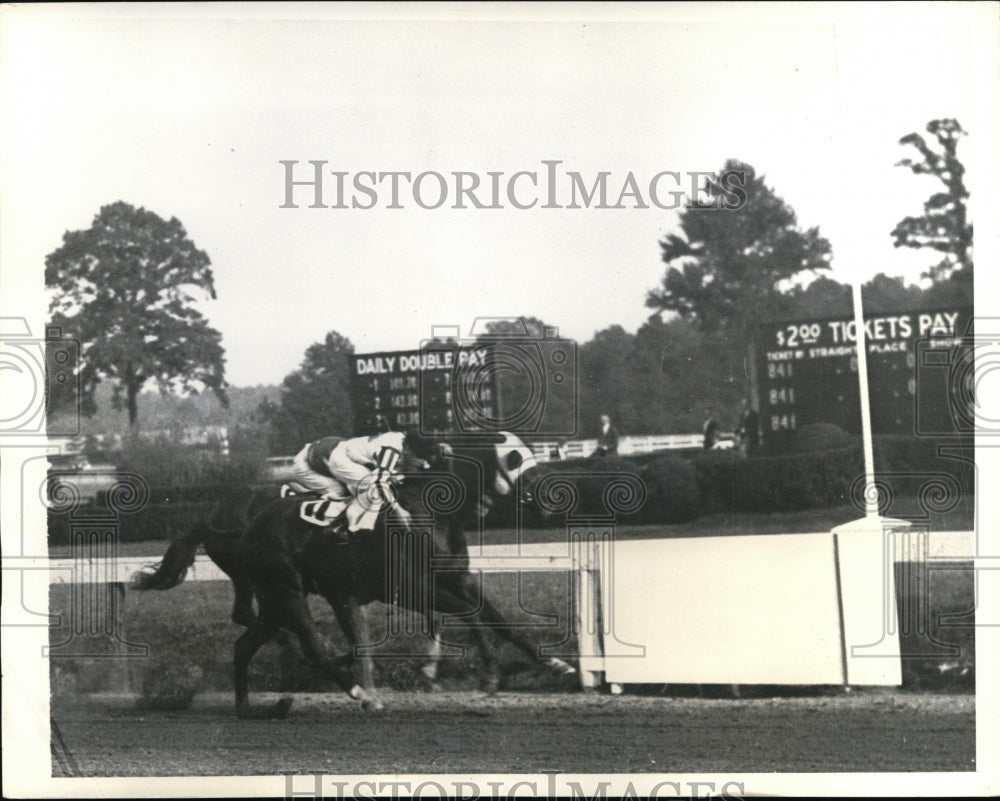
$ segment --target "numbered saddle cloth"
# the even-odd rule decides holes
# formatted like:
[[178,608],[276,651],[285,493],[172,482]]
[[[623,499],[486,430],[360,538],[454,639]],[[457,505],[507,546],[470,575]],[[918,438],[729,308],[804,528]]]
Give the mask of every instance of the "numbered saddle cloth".
[[299,515],[305,521],[317,526],[324,527],[331,525],[346,508],[346,517],[349,531],[374,530],[380,509],[379,505],[373,508],[368,501],[355,498],[348,502],[326,499],[305,501],[300,504]]
[[347,502],[327,499],[303,501],[299,507],[300,519],[317,526],[323,527],[331,525],[347,506]]

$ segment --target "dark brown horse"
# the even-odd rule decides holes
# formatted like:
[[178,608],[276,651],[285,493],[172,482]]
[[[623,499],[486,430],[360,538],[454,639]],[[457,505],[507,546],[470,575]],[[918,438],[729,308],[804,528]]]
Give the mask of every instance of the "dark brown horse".
[[[383,707],[375,691],[371,656],[361,653],[361,685],[357,685],[348,667],[368,637],[361,606],[376,600],[409,608],[432,619],[434,613],[455,615],[471,625],[484,665],[483,687],[489,691],[497,689],[498,674],[486,628],[538,659],[537,648],[503,617],[470,571],[466,532],[491,505],[491,497],[515,491],[528,500],[534,478],[535,457],[515,436],[496,435],[450,449],[432,469],[407,475],[399,496],[414,518],[409,528],[381,516],[373,532],[362,532],[351,545],[344,546],[329,531],[302,520],[299,513],[302,498],[274,500],[253,517],[239,540],[222,528],[208,526],[171,545],[157,571],[138,578],[135,586],[145,589],[174,587],[177,566],[189,566],[198,541],[234,582],[237,595],[232,619],[250,627],[236,642],[234,657],[237,711],[242,717],[269,717],[287,714],[291,699],[284,699],[272,708],[254,709],[249,706],[247,678],[249,662],[260,647],[284,629],[297,635],[306,656],[368,710]],[[305,599],[309,593],[319,593],[329,602],[353,650],[339,658],[326,654]],[[559,673],[573,673],[573,668],[561,660],[550,658],[543,661]],[[254,615],[250,594],[256,595],[259,613]]]
[[[431,469],[407,474],[399,498],[413,518],[409,526],[381,514],[374,531],[359,534],[356,544],[344,547],[327,531],[302,519],[297,499],[281,499],[269,505],[251,520],[240,542],[240,555],[251,581],[258,606],[257,622],[236,641],[234,652],[236,708],[241,717],[283,716],[292,702],[286,698],[273,707],[255,709],[249,705],[248,666],[256,651],[284,628],[297,636],[307,658],[368,709],[379,709],[383,706],[374,689],[372,658],[363,654],[360,686],[347,668],[368,636],[361,607],[374,600],[411,609],[431,619],[435,613],[458,617],[472,629],[484,665],[483,688],[493,692],[499,683],[497,667],[487,629],[563,675],[576,671],[560,659],[540,657],[537,647],[519,629],[506,620],[469,569],[466,529],[489,507],[489,495],[517,492],[529,497],[535,457],[515,436],[500,435],[451,449]],[[353,650],[340,658],[326,652],[306,601],[309,592],[327,599]]]
[[252,626],[256,618],[253,599],[253,588],[239,555],[239,540],[249,521],[249,515],[263,507],[262,499],[250,485],[239,484],[223,488],[219,498],[207,520],[199,524],[191,531],[173,541],[155,568],[136,574],[131,585],[134,590],[169,590],[179,585],[194,562],[199,548],[204,547],[205,552],[234,583],[235,597],[231,617],[233,622],[245,627]]

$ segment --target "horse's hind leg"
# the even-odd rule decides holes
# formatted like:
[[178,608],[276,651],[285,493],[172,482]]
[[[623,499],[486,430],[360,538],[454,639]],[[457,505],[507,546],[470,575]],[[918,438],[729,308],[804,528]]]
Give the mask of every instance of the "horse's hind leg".
[[235,594],[231,618],[235,624],[249,627],[253,625],[256,617],[253,605],[253,588],[249,580],[238,574],[232,577]]
[[262,605],[261,612],[253,625],[238,638],[234,646],[234,678],[237,716],[241,718],[265,718],[284,717],[291,705],[291,699],[282,698],[274,707],[255,709],[250,706],[248,694],[248,671],[251,660],[260,647],[273,638],[279,629],[277,610],[267,605]]
[[355,683],[349,671],[343,666],[351,661],[351,655],[335,659],[328,656],[319,636],[305,597],[300,596],[282,600],[282,624],[298,636],[305,656],[312,663],[337,682],[350,697],[362,701],[363,708],[367,711],[374,711],[382,708],[381,702],[370,696],[363,687]]
[[209,538],[204,544],[206,553],[215,563],[232,581],[235,595],[231,618],[234,623],[249,628],[253,626],[256,618],[253,601],[254,593],[253,584],[245,569],[241,566],[238,556],[234,551],[233,541],[219,538]]

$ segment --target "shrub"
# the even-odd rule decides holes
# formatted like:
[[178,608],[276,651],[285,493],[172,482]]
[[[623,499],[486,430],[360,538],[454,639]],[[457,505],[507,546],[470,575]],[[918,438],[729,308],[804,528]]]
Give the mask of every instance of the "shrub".
[[692,461],[696,474],[701,509],[706,513],[711,512],[727,511],[733,509],[733,496],[734,478],[737,464],[747,459],[741,450],[702,450]]
[[[694,458],[702,510],[715,512],[724,511],[773,512],[840,506],[853,501],[864,512],[861,481],[864,474],[863,450],[857,439],[828,423],[804,427],[795,438],[796,450],[790,453],[764,455],[746,458],[734,451],[709,451]],[[975,471],[970,443],[895,435],[874,437],[874,464],[879,483],[885,488],[883,514],[891,514],[892,498],[916,496],[925,512],[934,513],[949,511],[975,490]]]
[[[639,519],[643,513],[643,506],[648,502],[643,471],[630,461],[616,456],[601,458],[583,458],[542,464],[539,468],[539,507],[551,513],[544,516],[532,515],[532,522],[548,525],[559,525],[572,518],[595,517],[608,517],[611,513],[619,521]],[[566,482],[573,489],[563,491]],[[495,523],[503,524],[498,516]]]
[[820,462],[821,468],[822,504],[826,507],[840,506],[851,502],[851,490],[857,478],[864,470],[862,450],[859,446],[823,451]]
[[905,435],[883,435],[872,438],[876,471],[899,474],[912,473],[918,480],[921,473],[946,474],[956,480],[959,489],[965,492],[973,491],[975,487],[973,462],[975,455],[973,441],[956,439],[952,440]]
[[861,447],[860,437],[850,435],[837,425],[826,423],[815,423],[807,425],[795,432],[793,439],[795,453],[818,453],[852,447]]
[[[772,512],[820,508],[844,504],[849,497],[851,487],[863,468],[860,450],[853,448],[755,458],[734,462],[731,466],[730,510]],[[717,497],[724,497],[716,489]]]
[[645,467],[644,477],[648,495],[645,506],[646,512],[642,517],[646,522],[657,523],[674,523],[687,521],[697,516],[701,510],[702,504],[697,469],[692,463],[674,456],[662,456]]
[[213,449],[195,449],[175,442],[163,435],[152,440],[136,437],[126,440],[120,455],[116,460],[122,470],[138,474],[152,487],[180,488],[239,482],[251,482],[257,480],[266,466],[266,453],[262,438],[252,429],[236,429],[230,437],[229,456],[224,455],[219,444]]
[[731,485],[729,495],[732,511],[774,511],[780,508],[780,488],[777,484],[778,467],[781,462],[792,457],[763,457],[745,461],[741,470],[734,465],[731,477]]

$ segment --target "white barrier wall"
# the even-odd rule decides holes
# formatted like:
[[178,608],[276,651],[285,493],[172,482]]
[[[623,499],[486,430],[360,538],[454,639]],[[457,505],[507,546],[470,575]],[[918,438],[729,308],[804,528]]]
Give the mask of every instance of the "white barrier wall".
[[832,534],[771,535],[615,542],[608,567],[610,580],[602,582],[602,618],[605,680],[610,683],[832,684],[895,685],[902,683],[897,626],[884,623],[896,616],[891,544],[884,556],[882,531]]
[[[917,529],[890,534],[849,524],[833,533],[728,536],[624,541],[566,540],[548,543],[470,546],[471,569],[487,571],[570,571],[574,577],[574,625],[580,647],[581,683],[586,687],[598,687],[603,677],[608,683],[847,684],[895,685],[901,682],[896,616],[893,563],[914,561],[961,562],[975,558],[974,534],[970,531],[932,532]],[[160,556],[110,558],[82,551],[74,558],[4,558],[4,566],[48,583],[96,584],[129,582],[134,573],[159,561]],[[220,581],[228,578],[204,555],[196,557],[187,581]]]

